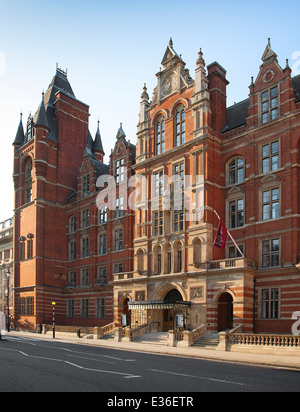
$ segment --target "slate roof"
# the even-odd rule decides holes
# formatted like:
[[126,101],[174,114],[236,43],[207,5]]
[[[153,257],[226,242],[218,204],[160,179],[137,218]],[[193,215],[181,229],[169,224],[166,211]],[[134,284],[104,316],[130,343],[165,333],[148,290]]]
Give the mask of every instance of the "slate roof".
[[248,112],[249,103],[250,99],[245,99],[245,100],[233,105],[233,106],[228,107],[226,111],[226,125],[222,132],[224,133],[228,131],[246,124],[246,119]]
[[54,105],[53,104],[55,100],[55,96],[57,92],[62,90],[66,92],[75,98],[72,88],[65,73],[58,69],[57,68],[56,73],[51,82],[45,94],[45,100],[44,98],[45,106],[52,105]]
[[294,88],[295,92],[296,102],[299,102],[300,100],[300,75],[293,77],[292,80],[292,84]]
[[22,116],[21,114],[20,121],[16,135],[13,145],[22,145],[24,142],[24,138],[25,138],[23,126],[22,121]]
[[104,153],[102,142],[99,126],[99,122],[98,121],[98,126],[97,131],[95,137],[95,139],[93,143],[93,151],[97,151],[103,153]]
[[[250,101],[249,98],[227,108],[226,113],[226,125],[222,131],[223,134],[229,131],[242,126],[246,124],[246,120],[248,112],[249,104]],[[300,102],[300,75],[299,75],[292,78],[292,85],[295,91],[296,102]]]

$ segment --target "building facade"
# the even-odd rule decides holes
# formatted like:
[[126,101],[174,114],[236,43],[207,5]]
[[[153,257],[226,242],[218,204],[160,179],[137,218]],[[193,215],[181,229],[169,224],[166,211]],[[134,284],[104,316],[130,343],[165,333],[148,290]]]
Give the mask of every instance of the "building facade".
[[[49,86],[35,115],[29,117],[24,131],[21,118],[14,144],[15,221],[14,230],[14,301],[15,311],[14,326],[35,329],[38,325],[52,323],[52,302],[55,302],[55,316],[57,324],[83,326],[102,326],[113,321],[112,290],[110,283],[112,279],[112,271],[132,270],[133,264],[131,231],[134,215],[126,213],[123,207],[127,193],[122,193],[116,204],[109,211],[105,204],[97,203],[97,198],[100,192],[105,189],[106,181],[116,173],[121,173],[120,182],[126,181],[132,172],[131,166],[135,159],[135,146],[128,142],[122,127],[118,129],[115,147],[110,156],[109,164],[104,164],[104,154],[99,127],[93,140],[88,127],[89,107],[84,103],[76,99],[65,72],[58,68]],[[103,183],[96,184],[101,176]]]
[[[33,327],[50,321],[53,299],[57,302],[58,322],[67,325],[101,326],[115,320],[118,324],[134,326],[150,322],[159,322],[161,329],[186,328],[193,329],[205,323],[208,333],[224,330],[243,323],[243,331],[291,333],[292,313],[300,308],[299,246],[299,192],[300,76],[292,77],[289,66],[281,67],[269,41],[264,52],[256,79],[252,78],[248,98],[230,107],[226,105],[227,71],[217,62],[207,65],[200,49],[193,78],[171,40],[162,59],[162,69],[156,74],[157,82],[151,101],[145,85],[141,96],[136,148],[127,140],[121,124],[108,165],[104,164],[104,155],[99,128],[94,139],[90,136],[88,122],[88,106],[76,99],[65,73],[58,69],[34,118],[29,117],[25,132],[21,121],[15,140],[14,179],[15,189],[14,269],[15,324]],[[224,250],[213,245],[221,218],[230,233]]]
[[[156,74],[157,83],[151,102],[145,86],[142,96],[137,136],[137,156],[134,170],[148,191],[145,197],[137,196],[134,248],[135,271],[125,276],[114,275],[114,303],[122,308],[122,290],[132,297],[129,301],[132,323],[145,323],[157,320],[164,330],[180,327],[193,329],[204,324],[209,332],[221,331],[242,324],[243,331],[291,333],[292,315],[300,306],[299,251],[298,219],[299,213],[299,190],[298,181],[300,121],[300,76],[292,78],[289,66],[281,68],[269,42],[264,52],[256,81],[252,78],[247,99],[231,107],[226,108],[226,70],[216,62],[206,66],[200,49],[193,80],[180,55],[176,53],[171,40],[163,57],[161,70]],[[230,232],[225,249],[215,248],[214,243],[219,223],[219,216]],[[123,294],[123,303],[128,300]]]
[[12,287],[13,283],[13,274],[12,270],[13,264],[13,220],[14,219],[10,218],[0,223],[0,267],[1,271],[0,288],[0,312],[4,313],[6,316],[11,317],[13,314],[13,291]]

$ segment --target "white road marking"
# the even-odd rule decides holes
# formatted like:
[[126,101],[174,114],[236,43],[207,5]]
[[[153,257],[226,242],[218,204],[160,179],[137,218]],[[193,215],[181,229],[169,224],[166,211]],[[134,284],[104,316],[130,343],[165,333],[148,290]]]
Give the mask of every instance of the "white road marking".
[[[72,353],[76,353],[82,355],[84,355],[97,356],[120,361],[129,362],[134,362],[137,360],[133,359],[124,359],[117,357],[102,354],[96,353],[90,354],[92,353],[77,351],[71,349],[49,345],[38,345],[43,347],[44,348],[48,348],[60,350]],[[40,341],[36,339],[25,338],[21,338],[9,336],[9,340],[15,340],[20,341],[23,343],[27,343],[36,346]],[[37,343],[35,343],[27,342],[27,340],[31,340],[35,342]]]
[[45,360],[50,361],[62,362],[70,365],[77,368],[88,371],[105,373],[119,375],[124,377],[125,378],[137,378],[142,376],[125,373],[113,371],[104,370],[100,369],[87,368],[82,366],[65,360],[53,358],[44,357],[27,354],[28,353],[19,350],[7,348],[1,348],[0,346],[0,350],[7,351],[11,351],[19,353],[24,356],[26,357]]
[[245,386],[243,383],[236,382],[225,380],[213,378],[199,376],[195,375],[191,375],[174,372],[160,370],[154,369],[148,369],[151,371],[162,373],[170,374],[185,377],[194,378],[212,381],[223,383],[232,384],[234,385]]

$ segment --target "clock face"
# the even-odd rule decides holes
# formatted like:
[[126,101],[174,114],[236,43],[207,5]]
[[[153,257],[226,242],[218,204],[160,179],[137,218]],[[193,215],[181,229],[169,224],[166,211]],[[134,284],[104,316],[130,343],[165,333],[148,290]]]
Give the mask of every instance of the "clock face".
[[120,155],[121,154],[123,149],[122,149],[121,145],[119,146],[118,147],[116,151],[117,155]]
[[162,90],[164,95],[170,94],[172,92],[173,80],[172,75],[168,75],[164,80],[162,84]]

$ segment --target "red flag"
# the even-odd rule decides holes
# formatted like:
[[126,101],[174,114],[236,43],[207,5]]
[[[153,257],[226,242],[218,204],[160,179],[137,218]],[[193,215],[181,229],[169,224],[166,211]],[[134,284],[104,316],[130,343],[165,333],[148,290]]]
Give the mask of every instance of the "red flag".
[[217,234],[214,242],[214,246],[221,247],[219,248],[225,249],[225,247],[227,239],[228,232],[226,227],[221,220],[220,221]]

